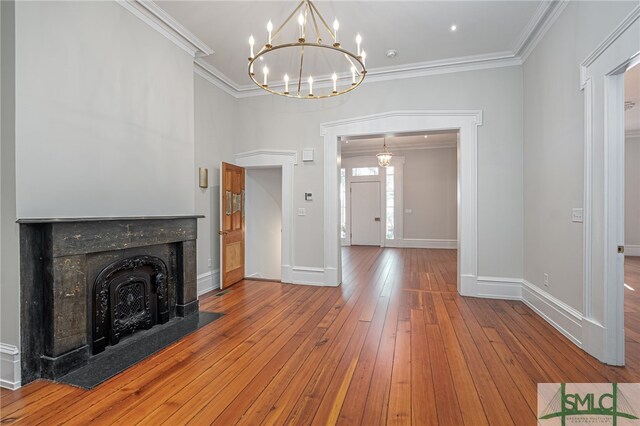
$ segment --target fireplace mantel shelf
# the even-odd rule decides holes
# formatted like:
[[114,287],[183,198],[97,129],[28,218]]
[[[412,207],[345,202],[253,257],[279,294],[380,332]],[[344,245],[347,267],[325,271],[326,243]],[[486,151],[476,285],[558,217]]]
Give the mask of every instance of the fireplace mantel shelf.
[[204,218],[204,215],[176,215],[172,216],[135,216],[113,217],[86,217],[64,218],[21,218],[16,220],[16,223],[23,224],[56,223],[85,222],[110,221],[148,220],[160,220],[183,219],[197,219]]

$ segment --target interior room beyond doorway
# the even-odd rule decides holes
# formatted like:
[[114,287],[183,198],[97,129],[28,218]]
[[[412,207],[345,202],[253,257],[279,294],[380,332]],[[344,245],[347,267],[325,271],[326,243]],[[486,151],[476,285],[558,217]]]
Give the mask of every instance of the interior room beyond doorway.
[[246,233],[245,274],[247,278],[271,279],[277,281],[281,279],[282,225],[282,168],[246,168],[246,215],[245,219]]
[[[343,246],[356,245],[421,248],[452,249],[457,248],[458,130],[451,130],[392,135],[381,135],[341,138],[341,161],[340,179],[341,242]],[[387,167],[379,166],[376,156],[383,148],[384,142],[393,155],[391,162]]]

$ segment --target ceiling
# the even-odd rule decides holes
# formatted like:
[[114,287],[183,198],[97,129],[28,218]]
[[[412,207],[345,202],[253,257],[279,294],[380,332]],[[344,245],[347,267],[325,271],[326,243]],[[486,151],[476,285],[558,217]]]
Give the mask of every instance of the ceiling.
[[[414,134],[390,135],[386,135],[386,140],[387,148],[392,152],[396,152],[404,150],[451,147],[456,147],[458,131],[434,131]],[[383,135],[369,135],[365,136],[343,138],[341,141],[341,153],[346,156],[360,154],[374,154],[381,151],[383,145],[384,139]]]
[[[319,1],[315,4],[329,23],[337,16],[340,23],[339,38],[345,48],[355,50],[355,35],[359,32],[363,38],[363,47],[367,52],[367,66],[370,78],[377,74],[450,64],[475,63],[484,61],[517,58],[529,45],[557,2],[541,1]],[[276,29],[297,5],[297,1],[220,1],[160,0],[155,3],[215,52],[198,60],[201,64],[237,90],[255,88],[247,75],[248,39],[253,33],[257,47],[266,42],[266,22],[271,19]],[[397,56],[391,60],[385,54],[390,48],[398,51]],[[458,26],[454,33],[449,29],[452,25]]]
[[633,107],[625,111],[625,132],[630,133],[640,133],[640,63],[625,72],[624,80],[625,90],[625,102],[630,102],[635,103]]

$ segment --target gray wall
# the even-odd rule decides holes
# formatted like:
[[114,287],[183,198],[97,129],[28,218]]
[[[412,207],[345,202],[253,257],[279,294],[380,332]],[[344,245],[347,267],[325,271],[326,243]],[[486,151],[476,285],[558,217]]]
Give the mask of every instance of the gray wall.
[[246,214],[245,218],[246,228],[246,247],[251,249],[246,251],[245,258],[245,275],[251,277],[281,280],[282,203],[282,168],[265,168],[263,169],[247,169],[245,183],[246,191]]
[[19,217],[63,217],[194,214],[193,188],[197,181],[194,169],[194,109],[193,58],[114,1],[94,2],[67,2],[17,2],[16,7],[16,119],[17,213]]
[[[395,110],[432,110],[483,109],[485,122],[478,130],[478,156],[479,160],[478,181],[479,275],[516,278],[522,276],[522,70],[518,66],[486,70],[439,75],[392,81],[366,83],[356,91],[332,100],[319,101],[294,101],[274,96],[263,96],[239,100],[241,122],[238,128],[236,153],[260,148],[291,149],[314,148],[316,161],[300,164],[295,168],[294,185],[294,208],[306,207],[307,216],[295,216],[294,239],[295,266],[323,267],[323,245],[310,242],[323,242],[323,141],[319,134],[319,125],[324,122]],[[304,191],[313,192],[314,202],[304,203]]]
[[638,246],[640,251],[640,137],[627,137],[625,142],[625,245],[629,245]]
[[[637,4],[636,2],[570,2],[523,65],[524,79],[524,201],[524,278],[569,305],[583,311],[583,224],[571,222],[572,208],[583,207],[584,103],[579,81],[579,65],[591,52]],[[549,287],[543,287],[543,273],[549,274]]]
[[398,151],[398,155],[403,155],[405,159],[403,182],[403,195],[404,209],[411,209],[412,213],[404,213],[404,238],[413,239],[434,239],[457,240],[457,148],[438,148],[436,149],[408,150]]
[[219,215],[220,165],[221,161],[233,163],[233,144],[236,137],[236,128],[234,118],[236,114],[236,100],[198,75],[194,75],[195,93],[195,168],[206,167],[209,171],[209,188],[205,189],[195,186],[195,204],[197,213],[206,217],[198,220],[198,238],[197,242],[198,262],[198,274],[205,277],[199,285],[199,291],[207,290],[211,284],[218,286],[219,282],[211,282],[214,277],[206,278],[212,273],[219,271]]
[[[20,347],[19,282],[19,253],[18,226],[15,222],[16,218],[15,165],[15,121],[14,108],[15,99],[14,24],[14,8],[15,4],[11,1],[1,1],[0,7],[0,140],[0,259],[0,342]],[[5,379],[5,372],[1,371],[0,377]],[[8,367],[5,363],[0,362],[3,368]]]

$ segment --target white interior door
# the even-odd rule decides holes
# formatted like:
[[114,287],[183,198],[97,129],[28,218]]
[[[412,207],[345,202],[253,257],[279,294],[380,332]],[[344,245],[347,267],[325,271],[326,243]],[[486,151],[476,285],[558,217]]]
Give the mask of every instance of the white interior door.
[[380,246],[381,240],[380,184],[379,182],[352,182],[350,187],[351,209],[351,245],[365,245]]

